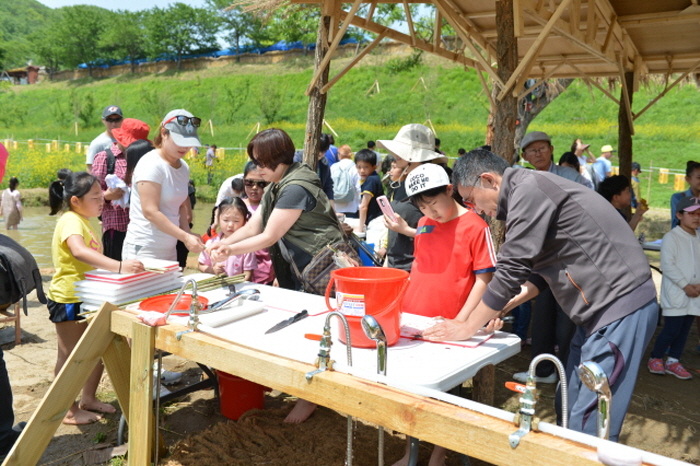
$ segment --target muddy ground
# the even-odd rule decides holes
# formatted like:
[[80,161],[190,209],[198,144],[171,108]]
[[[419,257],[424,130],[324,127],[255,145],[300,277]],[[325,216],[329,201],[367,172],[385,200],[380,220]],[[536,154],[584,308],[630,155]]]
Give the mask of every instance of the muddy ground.
[[[237,422],[229,421],[220,414],[213,390],[204,390],[186,396],[162,408],[161,425],[169,456],[160,462],[167,466],[212,465],[344,465],[346,442],[346,418],[335,412],[321,407],[307,422],[299,426],[281,423],[295,401],[284,394],[276,393],[267,396],[265,410],[250,412]],[[670,376],[651,375],[646,369],[641,369],[632,403],[621,438],[622,443],[700,465],[700,359],[697,329],[694,325],[682,360],[695,376],[693,380],[683,381]],[[53,325],[48,320],[46,307],[32,300],[29,316],[22,319],[22,345],[11,344],[14,328],[0,328],[0,335],[13,389],[16,421],[27,421],[52,382],[56,353],[56,340]],[[120,412],[94,424],[80,427],[61,425],[41,459],[39,465],[86,465],[98,443],[116,445]],[[529,363],[529,348],[496,367],[496,405],[514,412],[518,396],[505,389],[504,384],[516,372],[526,370]],[[376,465],[377,428],[357,422],[355,438],[355,465]],[[170,355],[163,360],[167,369],[185,372],[185,379],[179,388],[200,378],[199,371],[195,364]],[[389,433],[386,438],[385,463],[390,464],[402,456],[405,442],[402,435]],[[553,386],[544,386],[537,412],[547,421],[553,421]],[[119,407],[106,375],[100,387],[100,398]],[[128,461],[121,456],[94,464],[126,465]],[[427,464],[431,446],[421,445],[421,464]],[[448,457],[448,465],[463,464],[457,455]]]

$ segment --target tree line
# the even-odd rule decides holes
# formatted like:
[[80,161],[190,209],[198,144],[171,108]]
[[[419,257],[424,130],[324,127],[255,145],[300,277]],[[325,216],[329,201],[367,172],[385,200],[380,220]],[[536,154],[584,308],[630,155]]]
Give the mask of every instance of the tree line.
[[[318,8],[301,5],[291,5],[268,12],[245,12],[241,6],[231,6],[232,0],[207,0],[207,7],[199,8],[178,1],[165,8],[156,7],[139,11],[112,11],[89,5],[76,5],[55,9],[42,26],[26,37],[30,45],[27,54],[40,65],[45,66],[49,74],[62,69],[73,69],[85,63],[89,76],[95,67],[116,62],[129,61],[132,73],[140,59],[152,60],[162,58],[177,61],[179,70],[183,56],[217,51],[221,48],[219,40],[224,41],[238,54],[246,47],[265,47],[281,41],[300,42],[305,46],[315,43],[320,13]],[[382,4],[378,6],[373,16],[374,21],[387,25],[403,19],[403,6]],[[425,35],[431,35],[432,11],[412,5],[415,26]],[[372,34],[351,26],[345,35],[359,40],[372,39]]]

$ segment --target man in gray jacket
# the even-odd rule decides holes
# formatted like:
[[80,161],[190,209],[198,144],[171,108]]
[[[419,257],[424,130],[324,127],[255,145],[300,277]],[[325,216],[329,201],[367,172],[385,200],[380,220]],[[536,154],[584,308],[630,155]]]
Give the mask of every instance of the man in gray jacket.
[[[570,343],[575,333],[575,326],[565,314],[553,296],[551,290],[547,289],[540,294],[535,301],[532,312],[532,328],[537,330],[532,332],[532,340],[531,353],[533,358],[544,353],[554,354],[557,345],[559,349],[558,356],[564,363],[568,357]],[[554,164],[553,157],[554,148],[547,133],[539,131],[535,131],[527,134],[521,141],[522,157],[539,171],[549,172],[586,186],[585,178],[572,168]],[[555,383],[558,379],[553,362],[544,361],[537,366],[536,373],[536,382],[541,383]],[[525,383],[527,379],[527,372],[520,372],[513,375],[514,380]],[[560,415],[560,407],[557,403],[557,414]]]
[[[476,210],[506,222],[506,238],[500,249],[496,271],[481,301],[464,322],[447,320],[425,331],[423,337],[434,340],[451,340],[468,339],[491,320],[549,287],[565,312],[577,326],[566,367],[569,384],[569,429],[596,435],[596,394],[583,386],[575,368],[583,361],[595,361],[606,372],[613,395],[610,440],[617,440],[630,401],[641,360],[656,327],[658,310],[656,292],[647,260],[634,234],[614,208],[598,194],[586,187],[549,173],[510,168],[504,160],[489,151],[475,150],[460,158],[454,166],[453,181],[463,199]],[[487,329],[495,328],[492,322]]]

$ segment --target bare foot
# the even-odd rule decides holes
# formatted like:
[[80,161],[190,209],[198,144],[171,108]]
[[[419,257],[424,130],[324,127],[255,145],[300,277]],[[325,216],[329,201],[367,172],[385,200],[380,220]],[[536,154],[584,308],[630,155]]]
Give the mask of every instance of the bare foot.
[[299,398],[294,407],[285,419],[284,422],[289,423],[293,423],[298,424],[304,422],[314,412],[317,407],[317,405],[308,401]]
[[83,410],[101,413],[108,414],[112,414],[116,412],[116,408],[109,404],[101,402],[98,400],[87,402],[80,402],[79,408]]
[[63,424],[72,425],[84,425],[93,423],[98,421],[103,418],[101,415],[88,411],[76,407],[75,405],[75,409],[71,408],[66,415],[63,420]]
[[429,461],[429,466],[444,466],[445,464],[447,449],[441,446],[435,445]]
[[407,452],[399,461],[395,462],[392,466],[407,466],[409,461],[409,453]]

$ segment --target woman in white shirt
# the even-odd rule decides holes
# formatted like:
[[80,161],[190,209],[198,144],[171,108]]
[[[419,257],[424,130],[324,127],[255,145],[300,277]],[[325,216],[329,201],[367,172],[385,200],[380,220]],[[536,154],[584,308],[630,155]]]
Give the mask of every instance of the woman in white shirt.
[[191,233],[189,225],[192,215],[188,194],[189,168],[183,158],[191,148],[202,146],[196,131],[202,121],[185,110],[172,110],[164,119],[154,140],[155,149],[142,157],[134,171],[132,180],[133,188],[130,209],[130,221],[127,231],[122,254],[124,259],[148,257],[173,261],[177,259],[176,244],[178,240],[182,241],[191,252],[201,252],[204,248],[204,244],[199,236]]

